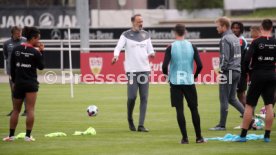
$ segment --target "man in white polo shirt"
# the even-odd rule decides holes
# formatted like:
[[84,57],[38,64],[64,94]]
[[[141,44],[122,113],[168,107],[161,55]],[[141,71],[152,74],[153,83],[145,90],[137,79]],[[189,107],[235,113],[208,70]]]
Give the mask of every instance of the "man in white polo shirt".
[[148,100],[149,80],[149,74],[151,69],[149,62],[149,57],[154,57],[155,55],[149,34],[147,31],[142,30],[143,26],[143,17],[139,14],[135,14],[131,19],[132,24],[132,28],[122,33],[116,47],[114,51],[114,56],[112,60],[112,65],[118,61],[119,54],[123,47],[125,48],[125,60],[124,65],[126,74],[128,78],[127,91],[128,96],[127,103],[127,112],[129,127],[130,131],[136,131],[136,128],[134,124],[132,116],[138,89],[139,89],[140,99],[140,114],[138,127],[137,131],[142,132],[149,132],[144,126],[144,122],[146,114],[147,104]]

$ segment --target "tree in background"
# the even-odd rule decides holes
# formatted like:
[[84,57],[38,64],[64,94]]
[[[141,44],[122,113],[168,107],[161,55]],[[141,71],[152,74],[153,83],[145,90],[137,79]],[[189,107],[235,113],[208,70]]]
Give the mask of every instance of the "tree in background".
[[184,10],[182,9],[192,10],[196,9],[215,8],[223,8],[223,0],[176,0],[176,6],[178,10]]

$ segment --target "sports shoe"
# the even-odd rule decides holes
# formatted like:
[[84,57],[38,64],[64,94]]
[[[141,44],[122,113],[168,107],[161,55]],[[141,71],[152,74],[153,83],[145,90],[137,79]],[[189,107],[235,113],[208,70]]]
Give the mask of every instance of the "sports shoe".
[[232,128],[235,129],[241,129],[241,128],[240,124],[239,126]]
[[10,138],[9,136],[2,139],[4,140],[2,141],[6,142],[10,142],[15,140],[15,136],[11,136]]
[[11,115],[13,111],[12,111],[5,116],[11,116]]
[[270,138],[264,138],[264,140],[263,138],[264,142],[268,143],[271,142]]
[[27,114],[26,110],[24,110],[24,112],[20,115],[22,116],[26,116]]
[[138,130],[136,131],[141,132],[148,132],[150,131],[143,126],[138,126]]
[[197,138],[196,141],[196,143],[206,143],[208,141],[204,140],[204,138]]
[[180,144],[189,144],[189,142],[187,138],[185,139],[181,138],[183,139],[181,140]]
[[131,131],[136,131],[136,128],[133,122],[134,121],[128,121],[129,125],[130,132]]
[[31,136],[32,137],[30,137],[25,136],[25,139],[23,139],[27,142],[31,142],[36,140]]
[[212,128],[209,128],[209,130],[214,131],[223,131],[227,129],[224,127],[218,126],[218,125]]
[[246,137],[239,137],[241,136],[238,137],[233,141],[238,142],[246,142],[246,140],[247,142]]

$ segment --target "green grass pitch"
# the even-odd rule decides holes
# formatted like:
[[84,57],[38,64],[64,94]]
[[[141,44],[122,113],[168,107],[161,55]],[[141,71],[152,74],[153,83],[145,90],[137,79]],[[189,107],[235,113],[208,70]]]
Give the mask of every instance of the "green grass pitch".
[[[195,144],[195,136],[192,124],[190,112],[185,101],[185,113],[190,144],[186,145],[180,145],[181,136],[176,119],[175,109],[170,107],[169,90],[169,85],[150,85],[150,90],[147,115],[145,123],[145,126],[150,129],[150,133],[129,132],[126,117],[126,85],[86,85],[82,84],[74,86],[75,96],[72,100],[70,97],[70,85],[51,85],[41,84],[36,106],[34,128],[32,134],[36,139],[36,142],[28,143],[20,139],[10,143],[0,142],[0,154],[3,155],[45,155],[65,155],[70,154],[74,155],[83,154],[115,154],[126,155],[137,154],[142,155],[147,154],[151,155],[155,154],[178,155],[182,154],[191,155],[195,154],[202,155],[224,154],[231,155],[243,154],[254,155],[261,155],[276,154],[276,128],[275,121],[271,137],[272,143],[265,143],[262,141],[251,141],[244,143],[210,141],[204,144]],[[226,131],[208,131],[208,128],[212,127],[217,124],[219,117],[219,110],[218,89],[218,85],[198,85],[197,88],[199,100],[199,109],[201,120],[202,133],[204,137],[221,137],[228,133],[239,134],[240,130],[233,130],[234,127],[240,124],[241,120],[239,113],[230,105]],[[10,92],[8,84],[0,84],[0,138],[7,136],[9,127],[9,117],[5,116],[11,110]],[[97,132],[97,136],[71,136],[76,131],[84,131],[90,126],[95,128]],[[97,105],[99,109],[99,115],[93,118],[87,116],[86,109],[91,104]],[[64,132],[69,136],[65,137],[45,138],[44,135],[50,133],[59,131]],[[19,123],[17,127],[16,133],[25,132],[25,117],[20,116]],[[139,113],[139,98],[138,96],[134,114],[135,123],[137,126]],[[249,133],[263,134],[264,131],[249,131]],[[256,111],[258,112],[262,105],[261,99]]]

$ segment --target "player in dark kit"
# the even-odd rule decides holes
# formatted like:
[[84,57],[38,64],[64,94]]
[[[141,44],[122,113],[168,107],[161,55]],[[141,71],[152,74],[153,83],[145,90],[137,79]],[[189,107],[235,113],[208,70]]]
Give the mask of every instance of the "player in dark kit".
[[[33,127],[34,119],[34,109],[36,101],[37,94],[39,82],[37,80],[37,69],[43,70],[44,66],[43,53],[44,48],[44,44],[39,42],[40,36],[40,32],[37,28],[33,27],[25,27],[23,30],[23,36],[27,38],[27,43],[22,44],[14,48],[12,52],[10,65],[11,67],[11,79],[13,83],[13,112],[10,118],[10,131],[9,136],[3,139],[3,141],[12,141],[16,139],[14,135],[16,127],[18,122],[18,118],[24,98],[25,98],[26,102],[27,117],[26,118],[26,132],[25,141],[34,141],[34,138],[31,137],[31,132]],[[35,49],[36,46],[39,49]]]
[[266,19],[262,21],[261,30],[262,36],[253,41],[245,57],[245,64],[243,68],[244,72],[249,72],[250,78],[250,82],[249,89],[247,93],[247,100],[243,120],[243,124],[241,134],[239,138],[235,141],[242,142],[246,142],[246,137],[249,126],[252,119],[253,108],[257,105],[258,99],[261,94],[264,101],[266,111],[265,126],[264,142],[270,142],[270,133],[272,128],[273,120],[274,92],[275,92],[276,80],[275,66],[276,58],[276,39],[272,37],[272,33],[273,25],[272,20]]

